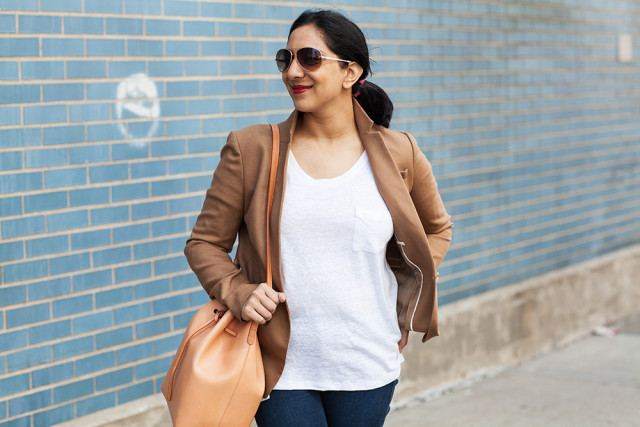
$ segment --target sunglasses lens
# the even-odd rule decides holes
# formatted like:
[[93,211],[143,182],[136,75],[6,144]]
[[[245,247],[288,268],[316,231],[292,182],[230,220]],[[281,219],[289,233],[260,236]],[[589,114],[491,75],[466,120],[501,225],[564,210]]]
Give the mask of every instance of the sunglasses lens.
[[312,48],[301,48],[296,53],[298,61],[302,67],[310,71],[314,71],[316,69],[321,65],[322,61],[322,53],[318,49]]
[[280,72],[284,72],[288,69],[290,64],[291,64],[292,58],[291,52],[286,49],[280,49],[276,54],[276,63],[278,68]]

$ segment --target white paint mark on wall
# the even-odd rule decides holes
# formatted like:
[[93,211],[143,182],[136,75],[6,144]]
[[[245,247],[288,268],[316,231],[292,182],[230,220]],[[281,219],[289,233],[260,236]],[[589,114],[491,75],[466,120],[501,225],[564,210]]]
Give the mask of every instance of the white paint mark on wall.
[[[130,76],[118,85],[117,92],[116,114],[118,122],[118,126],[123,136],[132,144],[140,146],[145,144],[155,133],[159,125],[158,119],[160,116],[160,104],[158,100],[158,92],[155,83],[151,80],[143,73],[139,73]],[[126,122],[127,119],[134,119],[137,118],[145,118],[152,120],[149,122]]]

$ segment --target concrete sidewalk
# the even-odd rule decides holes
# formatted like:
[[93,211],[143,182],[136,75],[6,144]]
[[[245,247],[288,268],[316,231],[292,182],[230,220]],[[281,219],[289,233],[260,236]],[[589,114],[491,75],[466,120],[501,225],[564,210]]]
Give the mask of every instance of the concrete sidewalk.
[[506,427],[523,426],[640,426],[640,311],[608,327],[619,328],[619,332],[611,336],[592,335],[570,345],[504,370],[497,375],[431,399],[427,397],[410,401],[404,407],[394,408],[387,418],[386,427],[471,426]]

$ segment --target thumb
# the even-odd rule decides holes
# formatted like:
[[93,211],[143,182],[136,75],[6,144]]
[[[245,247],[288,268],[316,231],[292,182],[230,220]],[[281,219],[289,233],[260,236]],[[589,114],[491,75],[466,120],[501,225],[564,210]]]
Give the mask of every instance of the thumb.
[[278,292],[279,303],[280,302],[284,302],[286,299],[286,297],[284,293],[282,292]]

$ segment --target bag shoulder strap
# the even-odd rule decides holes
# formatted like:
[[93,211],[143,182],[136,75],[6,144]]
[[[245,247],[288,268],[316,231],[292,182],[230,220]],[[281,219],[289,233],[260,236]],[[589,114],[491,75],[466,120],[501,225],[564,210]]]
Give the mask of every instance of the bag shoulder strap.
[[273,201],[279,154],[279,129],[277,125],[270,124],[272,132],[272,152],[268,192],[266,224],[266,237],[267,248],[266,252],[267,256],[267,284],[273,288],[272,279],[271,245],[270,232],[270,217]]

